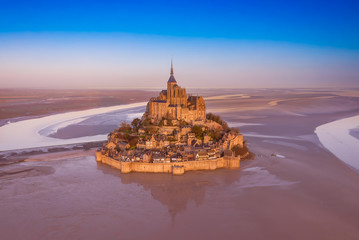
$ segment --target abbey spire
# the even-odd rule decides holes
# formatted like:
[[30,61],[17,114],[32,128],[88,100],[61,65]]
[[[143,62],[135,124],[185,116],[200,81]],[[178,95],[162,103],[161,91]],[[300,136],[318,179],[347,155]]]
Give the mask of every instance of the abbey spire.
[[173,86],[173,84],[177,84],[177,83],[174,76],[173,69],[173,61],[171,58],[171,68],[170,77],[168,81],[169,84],[170,82]]

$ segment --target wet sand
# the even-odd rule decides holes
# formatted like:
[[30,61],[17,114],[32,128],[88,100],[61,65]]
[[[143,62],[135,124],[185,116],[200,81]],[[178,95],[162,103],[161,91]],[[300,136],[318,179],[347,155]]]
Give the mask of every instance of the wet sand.
[[[0,167],[0,231],[5,239],[186,239],[359,239],[359,172],[348,166],[322,146],[314,132],[316,127],[329,122],[359,114],[359,97],[352,92],[346,97],[342,90],[337,96],[334,92],[307,90],[261,90],[226,94],[246,94],[252,97],[234,100],[229,97],[217,98],[207,101],[208,111],[225,108],[234,110],[220,112],[226,120],[234,124],[243,124],[240,128],[256,156],[254,160],[242,161],[240,170],[227,170],[189,172],[180,177],[168,174],[143,174],[139,173],[123,174],[108,166],[96,162],[92,151],[80,151],[32,156],[25,161]],[[277,105],[267,103],[281,99]],[[249,125],[254,122],[261,125]]]
[[[109,132],[100,132],[103,134],[98,134],[104,126],[100,125],[106,121],[108,126],[108,114],[118,116],[124,116],[124,118],[116,119],[115,123],[118,127],[124,119],[125,121],[130,116],[137,115],[138,111],[145,108],[145,102],[141,102],[139,103],[127,104],[108,107],[103,107],[79,111],[73,111],[65,113],[57,114],[10,123],[0,127],[0,133],[2,137],[0,140],[0,151],[4,151],[31,148],[42,147],[89,142],[105,141]],[[82,124],[85,122],[90,122],[100,117],[100,124],[97,120],[92,124],[92,128],[87,128],[88,132],[84,132],[85,129],[79,127],[79,130],[73,132],[72,138],[55,138],[53,136],[70,126],[80,126],[77,124]]]
[[46,116],[52,114],[89,109],[93,108],[114,106],[117,105],[134,103],[146,101],[153,95],[153,91],[139,90],[58,90],[48,90],[26,89],[0,89],[0,126],[4,125],[9,120],[12,122],[37,117]]
[[[241,170],[225,170],[192,172],[178,177],[167,174],[121,174],[116,170],[102,164],[97,164],[91,152],[58,153],[32,157],[24,162],[2,168],[0,176],[1,209],[0,228],[5,239],[49,239],[108,239],[118,235],[123,239],[182,239],[186,238],[215,239],[222,237],[229,239],[247,238],[256,239],[339,239],[356,239],[358,235],[359,209],[357,199],[359,195],[358,176],[352,170],[329,153],[323,154],[320,148],[309,144],[304,145],[312,153],[302,155],[303,151],[276,144],[253,142],[260,147],[253,148],[257,155],[256,159],[243,162]],[[267,149],[275,149],[287,158],[271,157],[272,151]]]
[[351,129],[349,132],[350,135],[358,139],[359,139],[359,127],[358,127],[354,129]]

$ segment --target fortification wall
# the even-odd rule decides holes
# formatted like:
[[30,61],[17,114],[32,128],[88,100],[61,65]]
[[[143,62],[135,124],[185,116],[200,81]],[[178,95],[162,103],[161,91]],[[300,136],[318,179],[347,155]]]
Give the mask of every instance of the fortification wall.
[[143,172],[162,173],[172,173],[172,171],[173,163],[149,163],[135,162],[130,163],[132,164],[131,170],[134,172]]
[[137,172],[158,173],[172,173],[175,175],[180,175],[187,171],[204,170],[214,170],[220,168],[240,168],[240,157],[227,157],[197,161],[180,162],[162,163],[153,163],[131,162],[123,162],[115,160],[112,158],[101,154],[101,152],[96,152],[96,160],[103,163],[111,166],[118,169],[123,173]]

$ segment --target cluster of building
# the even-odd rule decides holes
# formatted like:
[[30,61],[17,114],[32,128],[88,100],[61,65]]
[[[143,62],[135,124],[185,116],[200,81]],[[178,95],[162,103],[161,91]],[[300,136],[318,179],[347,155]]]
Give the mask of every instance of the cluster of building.
[[[110,136],[108,142],[105,143],[101,151],[103,155],[108,156],[116,160],[123,161],[142,162],[151,163],[149,162],[158,163],[178,162],[187,161],[195,161],[209,159],[215,159],[224,156],[233,156],[232,147],[237,145],[243,148],[243,135],[236,132],[231,132],[225,133],[223,137],[218,141],[214,142],[208,134],[204,133],[201,139],[197,138],[195,133],[191,132],[191,126],[186,126],[182,127],[173,127],[179,130],[174,133],[167,135],[158,133],[154,134],[139,135],[138,133],[132,133],[132,137],[140,136],[135,147],[131,147],[129,143],[118,138]],[[165,129],[169,127],[164,126],[159,128]]]
[[[216,122],[206,119],[206,108],[204,99],[200,96],[187,95],[185,89],[178,86],[173,74],[173,66],[171,62],[171,72],[170,77],[167,83],[167,89],[160,92],[159,97],[151,98],[147,105],[146,111],[142,118],[140,126],[127,133],[126,139],[121,133],[115,131],[109,135],[108,140],[101,149],[101,154],[112,158],[119,161],[128,162],[161,163],[177,162],[196,161],[219,158],[223,156],[233,156],[232,148],[235,146],[243,147],[243,136],[236,131],[232,131],[224,132],[221,125]],[[215,131],[220,132],[222,138],[213,140],[210,134]],[[193,132],[194,126],[200,129],[200,134]],[[152,131],[147,131],[149,127]]]

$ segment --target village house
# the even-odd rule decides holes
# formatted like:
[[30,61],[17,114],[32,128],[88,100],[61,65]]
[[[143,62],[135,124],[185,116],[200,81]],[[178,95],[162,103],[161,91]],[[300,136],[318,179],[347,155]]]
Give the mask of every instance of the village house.
[[162,152],[156,151],[158,152],[154,152],[153,151],[152,156],[153,163],[164,163],[165,161],[166,156],[164,152]]
[[[226,128],[224,131],[223,122],[218,116],[211,115],[206,119],[205,103],[202,97],[187,95],[185,89],[178,86],[173,74],[173,69],[172,67],[170,79],[167,83],[167,90],[162,90],[157,98],[151,98],[147,105],[146,111],[141,120],[137,118],[137,124],[128,125],[126,128],[122,127],[109,134],[107,143],[105,143],[100,151],[103,156],[107,156],[117,161],[143,163],[163,163],[197,161],[221,158],[221,156],[228,158],[233,157],[232,147],[237,146],[243,147],[243,135],[239,134],[238,130]],[[216,137],[212,138],[211,136],[222,136],[221,140]],[[204,132],[200,137],[200,132]],[[190,165],[193,163],[185,163]]]
[[153,134],[151,138],[152,139],[147,140],[145,144],[146,144],[146,149],[153,149],[157,147],[158,145],[158,143]]
[[203,150],[198,152],[197,152],[196,156],[196,160],[204,160],[209,158],[207,151]]

